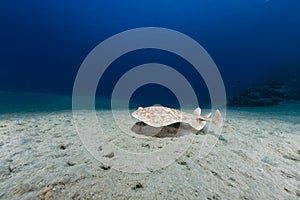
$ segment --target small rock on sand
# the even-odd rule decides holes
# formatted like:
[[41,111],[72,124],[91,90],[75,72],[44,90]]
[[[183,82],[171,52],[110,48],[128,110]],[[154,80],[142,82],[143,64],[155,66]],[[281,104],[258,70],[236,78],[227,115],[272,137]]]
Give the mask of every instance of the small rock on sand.
[[140,188],[143,188],[143,185],[139,182],[130,189],[135,190]]
[[103,157],[111,158],[114,157],[114,152],[110,152],[110,153],[103,155]]

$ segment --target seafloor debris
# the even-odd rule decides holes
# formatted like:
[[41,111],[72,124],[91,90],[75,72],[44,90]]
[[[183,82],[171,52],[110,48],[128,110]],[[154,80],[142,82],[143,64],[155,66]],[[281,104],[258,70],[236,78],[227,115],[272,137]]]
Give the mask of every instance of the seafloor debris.
[[130,189],[135,190],[140,188],[143,188],[143,185],[139,182]]
[[114,157],[114,152],[110,152],[110,153],[103,155],[103,157],[111,158]]
[[104,170],[109,170],[111,167],[112,166],[106,165],[101,163],[99,167]]
[[73,166],[77,164],[69,161],[67,161],[67,165],[69,166]]
[[100,151],[104,150],[102,149],[104,148],[100,145],[97,150]]

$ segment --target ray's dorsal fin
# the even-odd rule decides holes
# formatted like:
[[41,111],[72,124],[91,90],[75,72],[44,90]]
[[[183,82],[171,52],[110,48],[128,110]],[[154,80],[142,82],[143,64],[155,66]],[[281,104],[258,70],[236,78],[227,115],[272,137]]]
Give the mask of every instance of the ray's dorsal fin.
[[201,115],[201,108],[199,107],[197,107],[193,112],[194,115],[199,116]]

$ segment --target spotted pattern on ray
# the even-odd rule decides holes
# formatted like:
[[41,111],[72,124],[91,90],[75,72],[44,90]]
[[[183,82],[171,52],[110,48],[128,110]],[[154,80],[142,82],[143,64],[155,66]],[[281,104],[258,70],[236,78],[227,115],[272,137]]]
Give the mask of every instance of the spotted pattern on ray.
[[161,106],[151,106],[153,107],[141,108],[140,108],[133,113],[132,114],[133,116],[139,120],[144,122],[154,127],[159,127],[169,125],[183,120],[183,116],[181,112],[177,110]]

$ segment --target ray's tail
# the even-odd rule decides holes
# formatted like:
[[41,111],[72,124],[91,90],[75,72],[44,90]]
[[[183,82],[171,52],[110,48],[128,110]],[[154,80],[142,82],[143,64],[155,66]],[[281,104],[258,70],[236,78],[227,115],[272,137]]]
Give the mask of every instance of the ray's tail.
[[223,118],[219,110],[217,109],[215,112],[214,116],[211,119],[211,113],[209,113],[203,117],[196,120],[192,120],[190,123],[191,126],[198,130],[201,130],[205,125],[207,121],[209,121],[213,123],[218,128],[220,128],[223,124]]
[[[213,123],[218,128],[220,128],[222,126],[223,122],[223,118],[219,110],[217,109],[215,112],[214,116],[211,119],[211,113],[209,113],[203,117],[197,118],[190,118],[186,121],[183,122],[190,124],[194,129],[199,130],[203,129],[207,122],[208,121]],[[195,115],[195,110],[194,113]]]
[[196,119],[192,119],[192,120],[188,122],[192,127],[198,131],[202,129],[203,129],[206,124],[206,121],[204,121],[194,118]]

